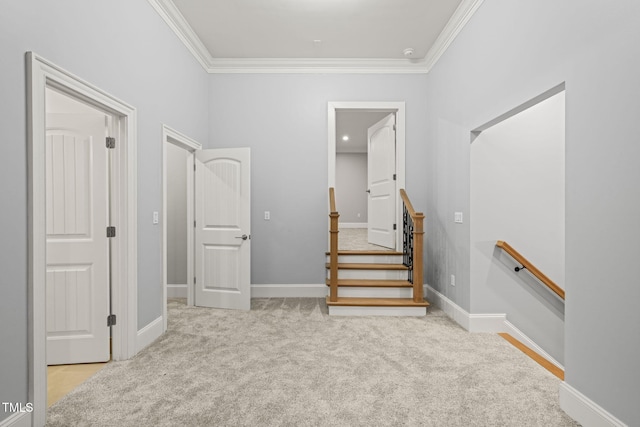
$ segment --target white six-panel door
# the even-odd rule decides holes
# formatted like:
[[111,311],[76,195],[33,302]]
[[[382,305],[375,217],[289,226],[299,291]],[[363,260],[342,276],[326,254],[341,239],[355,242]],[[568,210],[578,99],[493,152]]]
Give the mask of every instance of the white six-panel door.
[[195,207],[195,280],[195,306],[250,310],[250,148],[222,149],[200,150],[196,151]]
[[389,248],[395,248],[395,231],[393,227],[395,222],[396,188],[396,181],[394,180],[395,168],[395,114],[390,114],[368,129],[368,242],[374,244]]
[[47,236],[46,257],[47,261],[46,288],[47,364],[65,364],[109,361],[110,357],[107,317],[109,310],[109,256],[106,229],[108,218],[108,162],[105,144],[105,115],[53,115],[47,118],[46,155],[46,223]]

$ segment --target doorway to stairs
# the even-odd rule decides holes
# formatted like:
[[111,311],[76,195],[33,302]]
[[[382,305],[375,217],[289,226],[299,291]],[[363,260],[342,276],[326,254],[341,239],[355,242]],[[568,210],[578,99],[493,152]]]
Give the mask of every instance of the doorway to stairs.
[[353,250],[395,250],[402,247],[401,234],[395,229],[401,225],[401,202],[397,194],[398,190],[405,187],[405,114],[403,102],[331,102],[328,107],[328,167],[329,187],[335,187],[337,208],[340,214],[339,228],[341,232],[340,249]]

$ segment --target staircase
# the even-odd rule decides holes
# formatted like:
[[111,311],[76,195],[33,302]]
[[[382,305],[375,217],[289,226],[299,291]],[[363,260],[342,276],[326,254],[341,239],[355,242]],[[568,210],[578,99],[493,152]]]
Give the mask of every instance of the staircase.
[[338,221],[339,215],[335,207],[334,188],[329,188],[330,210],[330,251],[326,253],[327,284],[329,291],[326,301],[330,315],[376,315],[399,316],[425,316],[429,304],[423,297],[423,264],[422,259],[424,214],[415,212],[404,190],[399,190],[403,201],[403,252],[375,251],[338,251]]
[[[339,297],[334,303],[327,296],[327,303],[330,315],[378,315],[401,316],[424,316],[429,305],[428,301],[413,302],[413,284],[407,280],[409,268],[403,264],[403,252],[367,251],[338,251],[338,279],[337,284]],[[330,271],[330,262],[326,262],[326,269]],[[325,281],[330,287],[330,278]],[[328,258],[331,253],[327,252]]]

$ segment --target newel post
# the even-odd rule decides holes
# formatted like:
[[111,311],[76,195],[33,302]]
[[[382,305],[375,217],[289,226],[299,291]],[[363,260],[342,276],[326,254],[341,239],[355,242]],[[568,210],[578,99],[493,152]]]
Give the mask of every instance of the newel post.
[[414,223],[413,236],[414,251],[413,252],[413,298],[414,302],[423,302],[424,297],[423,292],[423,267],[424,269],[423,261],[424,233],[423,224],[425,216],[422,212],[418,212],[413,219]]
[[338,294],[338,226],[339,212],[331,212],[329,216],[330,218],[330,266],[329,281],[330,289],[329,300],[332,302],[337,302]]

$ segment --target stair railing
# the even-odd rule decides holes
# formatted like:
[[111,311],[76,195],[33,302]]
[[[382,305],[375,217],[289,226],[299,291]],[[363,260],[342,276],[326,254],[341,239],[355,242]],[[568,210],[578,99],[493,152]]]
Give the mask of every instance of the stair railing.
[[544,274],[529,261],[511,246],[507,242],[501,241],[497,241],[496,246],[500,248],[510,255],[515,260],[523,266],[521,267],[515,267],[514,270],[518,272],[524,269],[528,270],[533,275],[550,290],[564,301],[565,297],[565,291],[561,288],[553,281]]
[[399,189],[403,204],[403,264],[408,267],[408,279],[413,285],[413,302],[422,302],[424,298],[423,293],[423,243],[424,231],[423,226],[425,217],[423,213],[415,211],[404,189]]
[[338,240],[339,226],[338,224],[339,214],[336,209],[335,196],[335,191],[333,187],[329,187],[329,197],[330,211],[329,215],[330,219],[330,225],[329,229],[330,237],[330,258],[329,281],[330,288],[329,299],[332,302],[337,302],[338,296]]

